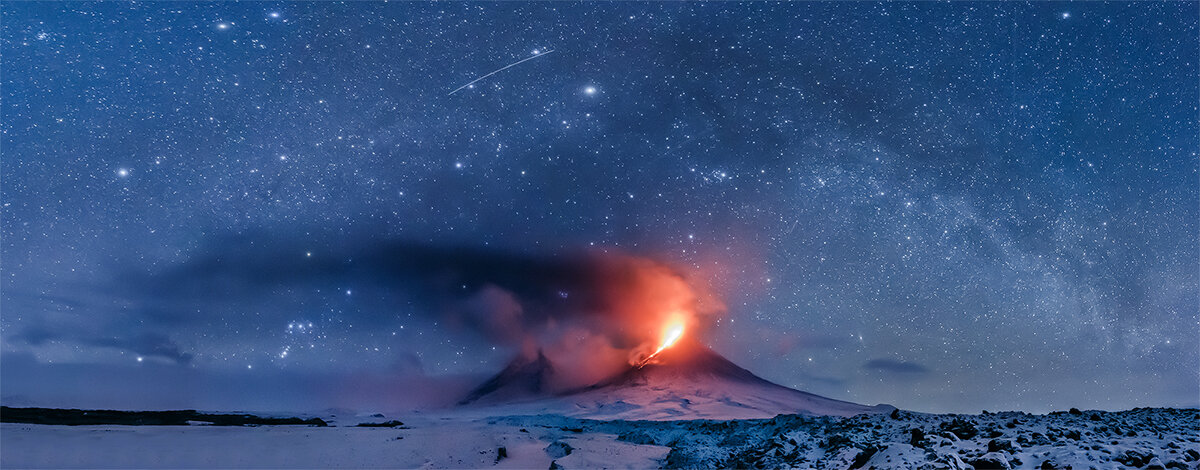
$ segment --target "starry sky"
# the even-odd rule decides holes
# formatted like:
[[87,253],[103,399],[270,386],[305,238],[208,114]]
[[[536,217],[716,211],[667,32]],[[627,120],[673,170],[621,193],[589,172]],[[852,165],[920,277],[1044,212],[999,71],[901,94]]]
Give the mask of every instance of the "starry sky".
[[2,73],[0,192],[0,317],[3,400],[51,406],[234,407],[386,406],[445,393],[502,368],[518,349],[471,320],[439,314],[438,275],[449,267],[478,269],[482,280],[553,291],[558,279],[587,279],[577,253],[611,253],[671,268],[724,305],[706,320],[703,342],[768,380],[835,398],[933,412],[1194,406],[1200,403],[1200,161],[1198,11],[1190,2],[708,3],[140,3],[8,3],[0,10]]

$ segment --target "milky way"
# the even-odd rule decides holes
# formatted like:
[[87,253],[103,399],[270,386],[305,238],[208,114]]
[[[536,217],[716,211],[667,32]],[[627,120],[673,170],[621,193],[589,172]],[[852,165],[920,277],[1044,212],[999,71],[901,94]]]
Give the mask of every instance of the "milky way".
[[[1197,232],[1200,219],[1197,10],[1191,2],[1085,3],[610,3],[591,5],[538,3],[151,3],[136,4],[8,3],[2,14],[2,312],[4,397],[32,400],[54,391],[53,407],[85,403],[89,392],[143,403],[159,385],[232,383],[184,397],[202,403],[206,393],[253,397],[258,387],[278,385],[277,396],[312,396],[319,378],[353,376],[476,377],[499,369],[517,350],[426,311],[372,272],[334,269],[266,285],[229,286],[245,276],[199,270],[208,292],[174,297],[160,275],[193,268],[199,259],[245,257],[281,268],[314,261],[360,265],[378,243],[407,242],[540,258],[582,250],[630,254],[672,266],[724,300],[703,339],[727,357],[770,380],[834,398],[932,411],[1196,405],[1200,381],[1200,267]],[[525,61],[452,94],[451,90],[503,65]]]

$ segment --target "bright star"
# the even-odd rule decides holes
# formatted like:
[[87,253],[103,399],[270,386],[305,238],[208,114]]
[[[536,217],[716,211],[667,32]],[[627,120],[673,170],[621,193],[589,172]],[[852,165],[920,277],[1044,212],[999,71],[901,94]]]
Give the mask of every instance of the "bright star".
[[281,16],[279,12],[270,12],[269,15],[270,18],[278,18]]
[[1063,12],[1061,15],[1062,19],[1067,19],[1070,17],[1070,13],[1068,12]]
[[594,86],[589,86],[584,89],[585,94],[591,95],[596,94],[597,90]]
[[231,26],[227,23],[218,23],[216,26],[218,29],[223,30],[227,29]]
[[116,173],[118,177],[124,178],[129,176],[131,172],[130,171],[129,169],[125,168],[119,168]]

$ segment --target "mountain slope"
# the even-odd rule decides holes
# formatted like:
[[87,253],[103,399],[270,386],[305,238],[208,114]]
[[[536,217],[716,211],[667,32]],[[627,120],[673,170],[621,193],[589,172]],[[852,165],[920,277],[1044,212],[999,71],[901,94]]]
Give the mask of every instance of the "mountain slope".
[[517,357],[499,373],[473,390],[457,404],[464,405],[478,402],[483,403],[500,403],[545,395],[550,392],[549,385],[550,376],[554,373],[553,367],[542,351],[538,351],[535,358]]
[[619,374],[591,386],[554,394],[533,392],[534,384],[543,384],[554,368],[542,355],[536,360],[519,360],[477,389],[463,402],[504,408],[479,411],[500,412],[511,415],[549,413],[596,419],[648,419],[655,420],[768,418],[780,414],[798,414],[848,416],[864,413],[888,412],[895,408],[886,405],[868,406],[827,398],[774,384],[734,364],[705,346],[694,342],[684,342],[665,351],[651,363],[641,368],[631,367]]

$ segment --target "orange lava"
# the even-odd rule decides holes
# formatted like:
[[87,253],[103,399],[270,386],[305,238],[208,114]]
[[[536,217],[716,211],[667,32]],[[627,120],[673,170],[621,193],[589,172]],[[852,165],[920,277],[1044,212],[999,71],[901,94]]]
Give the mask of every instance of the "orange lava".
[[648,356],[640,363],[639,368],[643,367],[653,358],[663,351],[677,342],[682,336],[684,332],[684,324],[675,324],[666,331],[663,341],[658,349],[653,353]]

